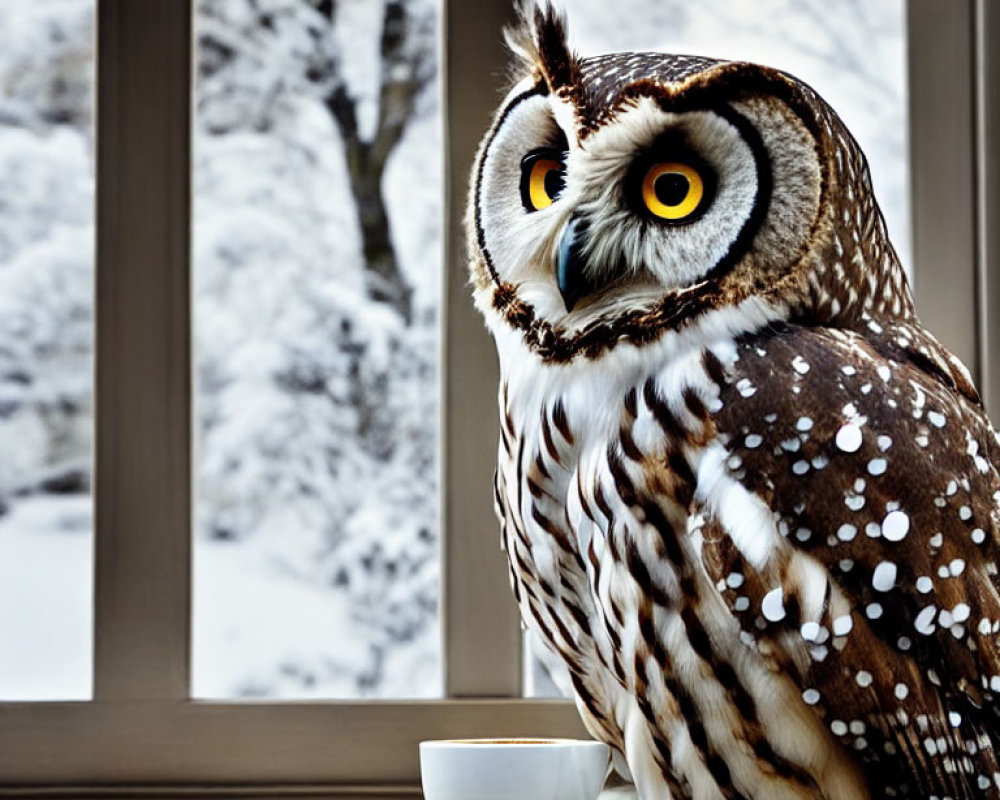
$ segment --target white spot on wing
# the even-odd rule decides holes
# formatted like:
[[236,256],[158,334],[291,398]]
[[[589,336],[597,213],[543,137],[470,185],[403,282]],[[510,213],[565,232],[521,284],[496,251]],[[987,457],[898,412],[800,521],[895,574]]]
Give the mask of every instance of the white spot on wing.
[[838,431],[835,437],[835,445],[842,451],[849,453],[853,453],[860,449],[862,442],[862,433],[859,427],[853,423],[845,423]]
[[857,528],[853,524],[846,523],[841,525],[837,532],[837,538],[845,542],[853,541],[857,533]]
[[917,631],[923,635],[929,635],[934,632],[935,628],[934,620],[937,613],[937,608],[933,605],[929,605],[919,612],[914,622],[914,626]]
[[897,568],[896,564],[886,561],[882,561],[875,568],[872,579],[872,583],[875,590],[881,592],[886,592],[892,589],[895,584],[897,573]]
[[882,523],[882,534],[887,540],[895,542],[903,540],[906,536],[909,530],[910,522],[908,515],[904,512],[899,510],[895,510],[886,515]]
[[878,476],[884,474],[887,469],[887,461],[883,458],[876,458],[869,461],[867,468],[869,473],[873,476]]
[[775,622],[781,621],[785,616],[786,612],[783,603],[783,589],[779,586],[767,593],[762,600],[761,609],[764,617],[770,621]]
[[853,619],[850,614],[845,614],[834,619],[832,623],[833,632],[835,636],[843,636],[848,634],[853,628]]

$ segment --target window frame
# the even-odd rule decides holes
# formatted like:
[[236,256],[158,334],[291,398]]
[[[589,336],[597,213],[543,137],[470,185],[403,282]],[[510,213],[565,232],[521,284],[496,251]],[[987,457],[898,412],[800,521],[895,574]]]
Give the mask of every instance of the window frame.
[[[501,78],[506,61],[498,30],[513,15],[508,0],[477,3],[443,0],[442,97],[447,113],[443,374],[462,377],[443,381],[443,618],[446,700],[406,702],[220,702],[189,699],[191,579],[190,124],[193,37],[191,3],[172,0],[97,0],[97,148],[94,696],[91,702],[0,703],[0,797],[212,794],[395,797],[419,796],[417,743],[420,739],[496,735],[584,735],[574,707],[567,701],[522,699],[521,631],[499,550],[489,492],[496,441],[496,360],[492,344],[468,299],[462,219],[469,165],[499,95],[482,76]],[[1000,416],[1000,324],[991,324],[988,311],[1000,307],[1000,239],[986,223],[1000,213],[1000,58],[985,45],[1000,33],[1000,11],[988,0],[909,0],[908,12],[910,98],[910,135],[916,295],[921,316],[978,374],[994,415]],[[959,265],[941,275],[940,264]]]
[[969,367],[992,419],[1000,419],[1000,320],[990,318],[1000,308],[1000,233],[988,221],[1000,217],[1000,56],[988,45],[1000,36],[1000,10],[989,0],[962,0],[944,4],[929,0],[907,0],[911,223],[914,259],[914,288],[917,310],[923,323]]

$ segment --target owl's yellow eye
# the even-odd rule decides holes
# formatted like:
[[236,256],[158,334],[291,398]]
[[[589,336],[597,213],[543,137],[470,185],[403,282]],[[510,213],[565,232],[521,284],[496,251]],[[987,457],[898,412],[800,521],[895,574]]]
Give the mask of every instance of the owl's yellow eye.
[[641,199],[646,209],[658,219],[676,223],[690,220],[699,211],[704,207],[707,193],[706,181],[700,171],[693,166],[682,162],[658,162],[649,167],[643,178],[641,186]]
[[559,153],[547,149],[530,152],[522,161],[522,170],[520,186],[522,202],[527,211],[537,211],[552,204],[564,187],[564,167]]

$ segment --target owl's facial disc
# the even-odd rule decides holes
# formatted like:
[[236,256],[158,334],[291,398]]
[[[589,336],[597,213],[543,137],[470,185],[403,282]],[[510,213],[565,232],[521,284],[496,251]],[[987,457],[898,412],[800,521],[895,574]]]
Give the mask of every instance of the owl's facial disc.
[[[761,117],[790,116],[792,112],[760,99],[735,97],[706,106],[669,110],[652,97],[641,96],[581,139],[567,101],[526,84],[514,91],[484,147],[474,180],[473,214],[479,248],[495,281],[517,286],[518,295],[546,319],[573,327],[616,307],[655,303],[666,294],[721,276],[750,259],[756,267],[778,252],[787,254],[809,227],[818,197],[818,168],[812,140],[802,126],[783,125],[781,138],[759,133]],[[794,179],[786,186],[780,182],[789,175]]]

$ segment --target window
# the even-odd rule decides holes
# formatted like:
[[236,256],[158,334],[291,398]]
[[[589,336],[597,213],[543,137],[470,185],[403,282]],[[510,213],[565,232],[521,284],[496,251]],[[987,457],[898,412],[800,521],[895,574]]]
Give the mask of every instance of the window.
[[[444,107],[446,111],[446,262],[442,469],[444,679],[446,700],[415,702],[215,702],[190,699],[191,430],[190,125],[191,8],[173,0],[100,0],[98,7],[98,86],[97,171],[94,701],[5,703],[0,708],[0,780],[5,793],[70,794],[82,786],[159,786],[242,787],[250,794],[293,784],[303,793],[381,796],[416,795],[418,739],[472,735],[580,733],[574,707],[563,701],[523,700],[519,627],[498,553],[488,490],[496,439],[494,354],[467,297],[461,227],[467,167],[497,97],[483,77],[500,73],[505,61],[497,32],[510,11],[507,2],[472,3],[450,0],[444,4]],[[997,242],[984,223],[997,198],[997,64],[984,44],[998,33],[997,11],[985,0],[949,4],[912,0],[908,5],[911,96],[911,141],[915,275],[923,317],[989,381],[996,380],[985,354],[997,335],[985,312],[998,289]]]
[[196,60],[193,131],[193,361],[195,373],[195,481],[192,682],[195,698],[428,698],[442,695],[438,457],[442,181],[438,3],[430,0],[318,4],[296,0],[264,3],[200,0],[195,4]]

